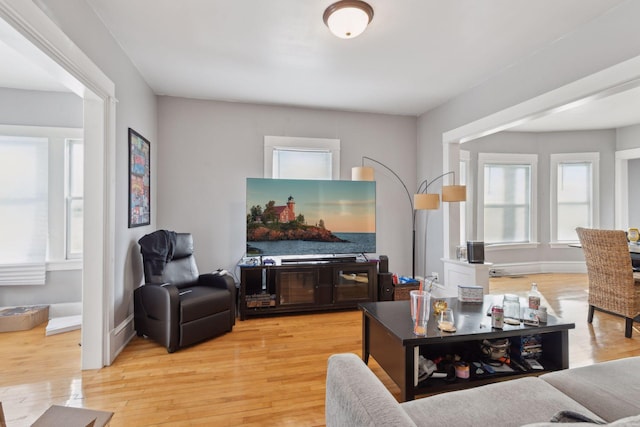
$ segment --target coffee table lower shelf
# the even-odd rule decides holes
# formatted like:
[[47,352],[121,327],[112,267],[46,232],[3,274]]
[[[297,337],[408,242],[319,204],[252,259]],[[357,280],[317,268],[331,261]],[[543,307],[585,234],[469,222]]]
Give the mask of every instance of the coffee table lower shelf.
[[[442,333],[429,321],[427,337],[416,337],[411,332],[408,302],[398,301],[362,303],[359,307],[363,313],[362,357],[365,363],[372,357],[399,387],[402,401],[412,400],[419,395],[426,395],[474,387],[482,385],[527,376],[537,376],[547,372],[568,368],[568,331],[576,326],[572,323],[565,323],[560,319],[551,317],[546,325],[535,327],[521,325],[506,327],[502,330],[490,328],[490,318],[486,318],[486,310],[492,303],[492,298],[486,298],[485,304],[470,305],[458,304],[457,299],[447,300],[449,304],[463,321],[458,320],[459,324],[458,331],[453,334]],[[471,373],[469,379],[456,379],[452,382],[437,378],[428,378],[415,386],[419,355],[431,360],[448,355],[460,354],[466,362],[481,361],[480,343],[485,339],[507,338],[514,340],[533,334],[539,335],[542,342],[543,356],[539,361],[545,369],[521,371],[514,367],[514,372],[487,374],[480,376]],[[477,369],[471,365],[470,370]]]
[[545,369],[543,370],[531,370],[524,372],[489,374],[482,378],[461,379],[457,378],[454,382],[446,382],[445,380],[436,378],[430,378],[418,384],[414,391],[414,397],[426,396],[451,391],[466,389],[488,384],[519,378],[530,376],[537,376],[559,369]]

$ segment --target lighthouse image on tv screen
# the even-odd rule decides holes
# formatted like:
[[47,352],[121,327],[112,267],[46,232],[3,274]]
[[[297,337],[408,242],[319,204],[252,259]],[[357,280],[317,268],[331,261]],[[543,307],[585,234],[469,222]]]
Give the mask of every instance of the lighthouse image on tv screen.
[[375,182],[365,181],[268,179],[263,178],[247,178],[246,193],[246,233],[247,255],[279,256],[288,255],[361,254],[376,252],[376,218]]

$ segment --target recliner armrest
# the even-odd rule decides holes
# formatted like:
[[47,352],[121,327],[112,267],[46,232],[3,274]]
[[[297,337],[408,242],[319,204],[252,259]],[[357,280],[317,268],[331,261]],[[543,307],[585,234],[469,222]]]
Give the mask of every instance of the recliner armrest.
[[230,319],[231,325],[235,325],[237,291],[235,282],[232,276],[227,274],[211,273],[200,275],[198,279],[198,285],[210,286],[228,290],[230,294]]
[[162,284],[147,284],[135,290],[140,296],[140,302],[145,314],[150,317],[157,320],[167,320],[174,316],[178,316],[179,296],[180,290],[174,285],[167,283]]
[[165,283],[166,284],[146,284],[134,290],[134,323],[138,336],[146,335],[156,340],[167,348],[167,352],[171,353],[178,348],[179,340],[179,333],[180,303],[179,288],[174,285]]
[[217,288],[230,290],[233,296],[235,293],[235,283],[232,277],[227,275],[222,275],[215,273],[207,273],[199,276],[198,281],[198,285],[217,287]]

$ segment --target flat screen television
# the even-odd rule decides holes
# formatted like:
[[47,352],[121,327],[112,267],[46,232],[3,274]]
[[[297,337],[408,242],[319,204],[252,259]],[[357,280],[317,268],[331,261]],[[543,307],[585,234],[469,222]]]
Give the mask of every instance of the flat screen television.
[[317,180],[269,179],[265,178],[246,178],[246,234],[247,256],[301,256],[376,253],[376,191],[375,182],[366,181]]

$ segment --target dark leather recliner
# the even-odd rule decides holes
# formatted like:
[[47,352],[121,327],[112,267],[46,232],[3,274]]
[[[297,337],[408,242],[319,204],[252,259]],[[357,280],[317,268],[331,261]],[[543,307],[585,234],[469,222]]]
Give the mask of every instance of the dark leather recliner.
[[165,346],[170,354],[178,349],[231,331],[235,321],[236,286],[232,277],[216,273],[199,275],[193,252],[193,239],[191,233],[177,233],[165,230],[159,230],[142,237],[139,241],[143,258],[145,284],[134,290],[134,324],[137,335],[151,338]]

